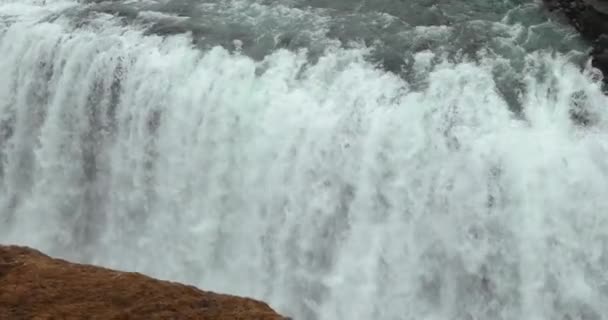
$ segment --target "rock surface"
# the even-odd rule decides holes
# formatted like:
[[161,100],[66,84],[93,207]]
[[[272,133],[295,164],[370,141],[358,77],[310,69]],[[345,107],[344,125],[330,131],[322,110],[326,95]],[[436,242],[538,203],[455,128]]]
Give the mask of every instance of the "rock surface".
[[593,49],[590,54],[592,58],[592,65],[604,73],[604,81],[608,83],[608,0],[543,0],[550,10],[555,10],[563,14],[582,36],[584,38],[592,43]]
[[82,265],[48,257],[40,252],[26,247],[8,246],[0,246],[0,319],[20,320],[25,319],[47,320],[56,319],[116,319],[195,319],[218,320],[222,319],[241,320],[285,320],[265,303],[250,299],[202,291],[190,286],[155,279],[136,273],[121,272],[88,265]]

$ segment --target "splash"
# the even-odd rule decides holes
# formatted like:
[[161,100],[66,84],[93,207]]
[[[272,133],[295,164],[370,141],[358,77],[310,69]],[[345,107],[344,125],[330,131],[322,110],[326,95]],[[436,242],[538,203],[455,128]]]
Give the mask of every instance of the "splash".
[[312,63],[306,51],[277,49],[260,60],[218,46],[202,50],[193,43],[192,35],[156,35],[101,14],[82,28],[63,18],[48,19],[49,5],[68,10],[70,4],[50,3],[45,7],[34,4],[2,4],[3,18],[17,12],[0,33],[0,109],[0,241],[32,245],[51,254],[196,284],[208,289],[265,299],[296,319],[598,319],[606,314],[608,245],[608,162],[607,102],[590,70],[582,71],[565,56],[540,52],[524,54],[516,91],[517,109],[501,91],[497,70],[510,71],[504,60],[488,53],[475,60],[452,60],[428,50],[415,53],[408,78],[382,70],[368,60],[369,48],[328,48]]

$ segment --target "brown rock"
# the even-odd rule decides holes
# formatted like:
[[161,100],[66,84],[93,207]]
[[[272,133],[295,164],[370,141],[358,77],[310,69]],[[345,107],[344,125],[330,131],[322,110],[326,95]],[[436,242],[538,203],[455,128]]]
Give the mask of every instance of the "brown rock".
[[155,279],[136,273],[121,272],[93,266],[72,263],[62,260],[50,258],[38,251],[26,247],[8,246],[0,246],[0,319],[20,320],[99,319],[107,320],[156,319],[194,319],[217,320],[223,319],[240,320],[281,320],[286,319],[276,313],[265,303],[250,299],[202,291],[194,287]]

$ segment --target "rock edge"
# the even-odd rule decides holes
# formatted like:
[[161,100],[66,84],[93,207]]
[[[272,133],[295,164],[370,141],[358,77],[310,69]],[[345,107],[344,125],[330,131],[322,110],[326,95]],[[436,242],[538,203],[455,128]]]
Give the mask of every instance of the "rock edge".
[[286,320],[263,302],[251,299],[203,291],[191,286],[156,279],[137,273],[118,271],[90,265],[79,264],[52,258],[34,249],[18,246],[0,246],[0,319],[20,320],[25,319],[48,320],[71,319],[105,319],[112,320],[151,319],[260,320]]
[[604,82],[608,84],[608,0],[542,0],[550,11],[556,11],[565,16],[571,25],[580,33],[583,38],[591,43],[593,48],[590,54],[592,61],[592,66],[600,70],[604,76]]

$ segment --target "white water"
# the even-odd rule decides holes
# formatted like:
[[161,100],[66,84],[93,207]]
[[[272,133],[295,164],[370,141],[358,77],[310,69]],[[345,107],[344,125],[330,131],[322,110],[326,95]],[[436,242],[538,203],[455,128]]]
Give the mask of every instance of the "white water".
[[[608,196],[608,125],[605,99],[595,82],[561,57],[537,54],[527,56],[526,91],[521,97],[526,121],[512,114],[496,90],[490,67],[503,62],[489,58],[480,64],[469,63],[430,65],[432,52],[418,53],[416,78],[427,80],[428,87],[414,92],[404,80],[374,68],[363,60],[364,51],[329,50],[315,65],[302,69],[305,56],[279,50],[259,63],[220,48],[205,52],[192,49],[188,37],[145,37],[137,30],[116,26],[111,18],[97,20],[98,28],[73,30],[61,22],[31,24],[39,14],[39,6],[0,5],[2,14],[19,13],[22,23],[13,23],[0,34],[0,150],[2,170],[0,190],[0,242],[31,245],[47,253],[195,284],[202,288],[263,299],[284,314],[300,319],[604,319],[608,314]],[[585,103],[595,116],[592,127],[576,127],[569,118],[573,93],[586,93]],[[543,69],[549,71],[542,81],[535,76]]]

